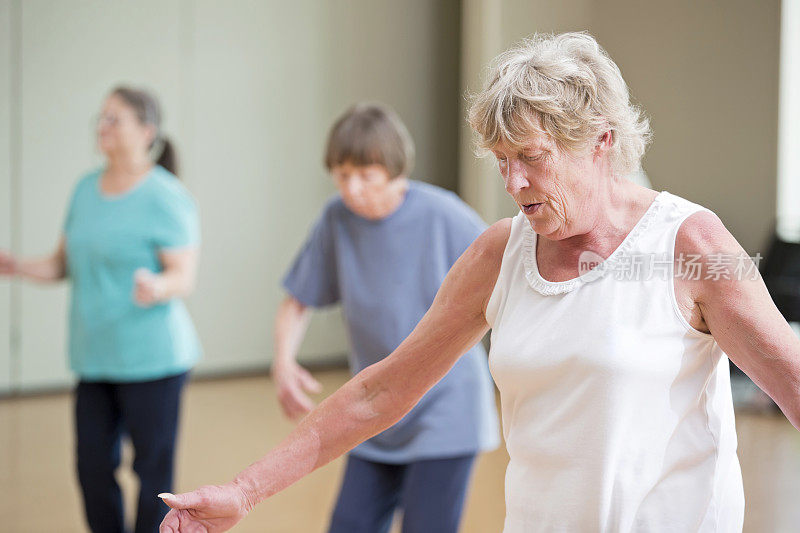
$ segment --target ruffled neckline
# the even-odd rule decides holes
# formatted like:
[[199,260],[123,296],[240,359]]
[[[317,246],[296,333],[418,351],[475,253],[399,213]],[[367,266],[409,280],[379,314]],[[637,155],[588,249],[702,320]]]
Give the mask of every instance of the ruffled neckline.
[[656,217],[663,204],[663,200],[667,194],[666,191],[662,191],[654,199],[646,211],[617,248],[613,251],[611,255],[594,268],[576,278],[564,281],[555,282],[546,280],[539,273],[536,255],[536,247],[538,236],[533,230],[528,220],[523,216],[522,248],[526,279],[531,287],[541,294],[547,296],[561,294],[570,292],[585,284],[600,278],[608,272],[612,271],[619,265],[622,258],[631,251],[639,237],[646,231]]

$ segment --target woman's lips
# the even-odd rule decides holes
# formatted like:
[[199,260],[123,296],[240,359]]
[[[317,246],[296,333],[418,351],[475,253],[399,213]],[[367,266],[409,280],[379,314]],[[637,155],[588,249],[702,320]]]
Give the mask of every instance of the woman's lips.
[[540,209],[543,204],[544,203],[534,203],[532,204],[527,204],[521,205],[521,208],[523,212],[527,215],[531,215],[535,213]]

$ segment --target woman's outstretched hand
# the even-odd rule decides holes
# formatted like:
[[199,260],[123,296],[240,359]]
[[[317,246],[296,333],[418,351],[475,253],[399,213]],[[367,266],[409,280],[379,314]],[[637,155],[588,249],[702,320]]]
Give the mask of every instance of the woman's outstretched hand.
[[213,533],[227,531],[244,518],[252,507],[243,489],[235,483],[229,483],[224,485],[210,486],[204,486],[192,492],[177,494],[163,493],[159,495],[165,503],[172,508],[161,523],[160,533]]

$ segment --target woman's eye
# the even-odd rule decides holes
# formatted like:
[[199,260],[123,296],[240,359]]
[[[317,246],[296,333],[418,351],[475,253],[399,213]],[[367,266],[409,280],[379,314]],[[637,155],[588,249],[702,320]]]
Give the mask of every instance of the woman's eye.
[[538,155],[527,155],[523,156],[524,160],[530,162],[534,162],[538,161],[542,159],[542,155],[540,154]]

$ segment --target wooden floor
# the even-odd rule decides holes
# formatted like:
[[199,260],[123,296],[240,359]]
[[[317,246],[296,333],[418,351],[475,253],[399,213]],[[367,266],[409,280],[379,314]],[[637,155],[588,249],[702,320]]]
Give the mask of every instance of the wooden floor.
[[[73,466],[72,399],[66,394],[0,400],[0,532],[85,532]],[[196,382],[189,385],[185,396],[177,475],[177,490],[187,490],[203,484],[224,482],[276,443],[292,428],[281,416],[274,399],[274,388],[265,376]],[[737,420],[740,441],[739,452],[743,470],[747,503],[745,532],[800,532],[800,434],[780,416],[740,415]],[[243,532],[323,532],[333,503],[343,463],[340,459],[260,505],[235,530]],[[462,533],[497,532],[501,530],[504,512],[503,481],[507,455],[503,449],[482,456],[478,462],[465,513]],[[119,473],[129,512],[133,509],[136,480],[129,470],[130,452]],[[327,394],[348,379],[345,370],[318,373]]]

